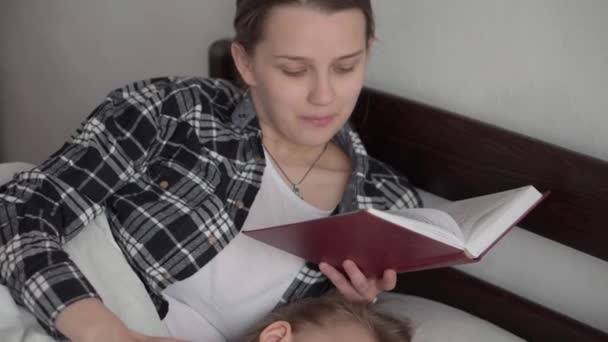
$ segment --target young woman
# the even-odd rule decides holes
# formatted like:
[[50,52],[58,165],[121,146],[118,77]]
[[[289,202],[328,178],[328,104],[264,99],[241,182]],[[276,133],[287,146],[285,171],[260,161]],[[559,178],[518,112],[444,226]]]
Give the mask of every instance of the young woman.
[[161,78],[138,82],[113,91],[94,111],[69,142],[36,169],[18,175],[0,190],[0,280],[10,288],[15,301],[31,310],[52,335],[63,335],[74,341],[156,341],[130,330],[106,308],[96,292],[61,246],[104,209],[115,238],[132,267],[144,283],[161,317],[174,337],[192,340],[234,340],[278,304],[324,293],[332,284],[348,301],[371,302],[379,292],[393,289],[397,274],[388,269],[380,279],[367,279],[350,260],[343,263],[345,275],[327,264],[314,265],[245,237],[240,231],[336,214],[361,208],[395,209],[419,205],[420,199],[405,178],[367,155],[357,135],[347,123],[363,84],[366,65],[374,39],[374,24],[370,0],[238,0],[235,22],[236,36],[231,51],[245,86],[241,88],[222,80],[191,78]]

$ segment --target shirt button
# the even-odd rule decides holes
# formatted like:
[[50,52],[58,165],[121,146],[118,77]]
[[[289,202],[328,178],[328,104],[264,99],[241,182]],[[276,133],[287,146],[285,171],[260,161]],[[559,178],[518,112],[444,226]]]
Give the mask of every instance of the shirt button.
[[167,189],[169,186],[169,182],[165,180],[164,180],[159,183],[160,188],[165,189]]
[[237,201],[234,203],[235,207],[237,207],[239,209],[243,209],[244,207],[244,203],[241,201]]
[[210,236],[208,239],[208,243],[211,245],[215,245],[217,242],[217,238],[213,237],[215,236]]

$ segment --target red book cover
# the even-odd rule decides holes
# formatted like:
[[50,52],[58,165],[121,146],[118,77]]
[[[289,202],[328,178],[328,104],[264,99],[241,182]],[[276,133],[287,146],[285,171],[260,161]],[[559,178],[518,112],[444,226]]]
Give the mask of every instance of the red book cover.
[[374,215],[366,210],[361,210],[314,220],[242,232],[253,238],[312,262],[318,263],[324,261],[341,270],[342,261],[352,259],[367,276],[377,276],[387,269],[394,269],[398,272],[403,272],[456,265],[478,261],[482,256],[518,222],[547,197],[547,192],[513,222],[479,257],[472,256],[463,250],[418,233]]
[[381,275],[384,270],[391,268],[401,272],[445,263],[450,264],[466,262],[470,260],[465,255],[464,251],[414,232],[375,216],[364,210],[324,218],[257,230],[245,231],[244,234],[307,260],[317,263],[324,261],[338,268],[345,259],[353,260],[367,276]]

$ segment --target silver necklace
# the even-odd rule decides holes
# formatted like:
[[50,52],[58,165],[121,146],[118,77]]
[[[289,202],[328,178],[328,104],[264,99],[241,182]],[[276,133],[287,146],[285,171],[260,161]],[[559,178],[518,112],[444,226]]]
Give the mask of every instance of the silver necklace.
[[305,179],[310,172],[314,167],[326,150],[328,146],[328,144],[325,145],[323,149],[311,165],[306,172],[298,182],[294,183],[283,170],[277,161],[266,146],[262,144],[264,148],[268,153],[271,159],[283,175],[291,185],[292,191],[299,197],[303,200],[303,196],[299,187],[299,186]]

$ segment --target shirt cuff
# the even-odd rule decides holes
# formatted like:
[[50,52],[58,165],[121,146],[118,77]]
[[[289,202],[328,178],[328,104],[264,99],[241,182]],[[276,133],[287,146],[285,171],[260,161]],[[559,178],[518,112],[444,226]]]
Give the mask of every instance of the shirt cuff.
[[60,263],[51,265],[43,269],[36,273],[26,281],[21,296],[22,300],[24,304],[34,315],[45,330],[54,338],[63,338],[63,335],[55,328],[55,320],[61,311],[71,304],[79,300],[89,298],[99,298],[99,296],[93,287],[74,263],[70,261]]

